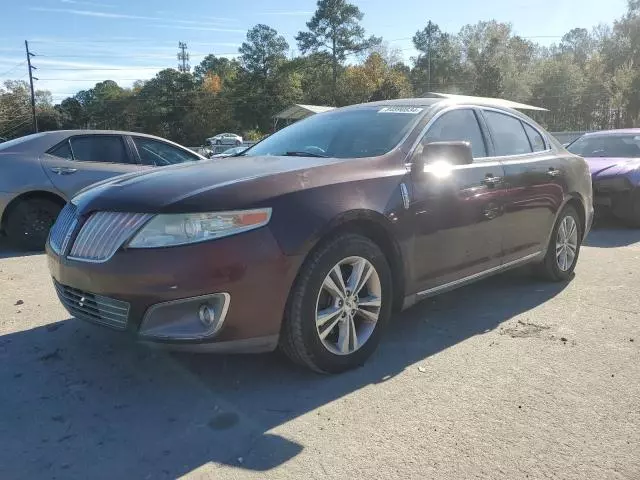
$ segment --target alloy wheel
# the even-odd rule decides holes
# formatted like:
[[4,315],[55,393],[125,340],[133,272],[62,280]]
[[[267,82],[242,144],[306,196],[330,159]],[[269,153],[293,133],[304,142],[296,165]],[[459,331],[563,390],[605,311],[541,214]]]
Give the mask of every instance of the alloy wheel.
[[356,351],[364,345],[371,336],[376,326],[380,313],[382,298],[381,283],[378,273],[373,265],[366,259],[356,256],[351,256],[340,261],[329,271],[322,284],[316,303],[316,329],[323,346],[332,353],[338,355],[347,355]]
[[556,259],[558,267],[561,271],[566,272],[572,267],[575,260],[578,246],[578,229],[575,219],[571,216],[566,216],[562,221],[559,228],[558,227],[556,242]]

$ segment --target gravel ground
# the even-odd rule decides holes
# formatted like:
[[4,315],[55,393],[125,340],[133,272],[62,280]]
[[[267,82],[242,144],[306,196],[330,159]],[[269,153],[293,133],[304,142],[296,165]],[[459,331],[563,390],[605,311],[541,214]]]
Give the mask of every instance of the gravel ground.
[[430,300],[398,315],[377,353],[364,368],[339,376],[323,377],[292,367],[278,355],[232,356],[179,355],[143,348],[114,333],[70,318],[56,300],[43,255],[25,256],[0,250],[0,373],[0,479],[216,478],[297,479],[303,478],[574,479],[639,479],[640,467],[640,232],[613,226],[594,230],[582,251],[575,277],[567,286],[532,282],[524,268]]

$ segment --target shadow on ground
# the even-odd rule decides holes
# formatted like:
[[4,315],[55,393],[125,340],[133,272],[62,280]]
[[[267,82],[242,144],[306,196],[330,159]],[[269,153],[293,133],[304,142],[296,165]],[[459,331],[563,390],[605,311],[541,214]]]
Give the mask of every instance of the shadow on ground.
[[7,243],[4,239],[0,238],[0,259],[15,258],[28,256],[42,254],[42,251],[38,252],[32,252],[15,248]]
[[364,387],[387,381],[422,360],[467,339],[497,328],[501,323],[552,298],[563,289],[564,285],[532,282],[526,271],[521,269],[427,301],[395,317],[378,351],[363,368],[337,376],[320,376],[295,367],[276,354],[257,356],[214,356],[174,354],[143,348],[112,332],[71,319],[0,337],[0,404],[3,408],[0,423],[0,478],[93,478],[176,478],[210,462],[233,465],[240,469],[265,471],[283,463],[300,453],[306,447],[270,432],[274,428]]
[[597,219],[592,229],[584,242],[584,246],[603,248],[613,248],[627,246],[640,242],[640,229],[636,229],[630,228],[620,221],[610,216],[602,216]]

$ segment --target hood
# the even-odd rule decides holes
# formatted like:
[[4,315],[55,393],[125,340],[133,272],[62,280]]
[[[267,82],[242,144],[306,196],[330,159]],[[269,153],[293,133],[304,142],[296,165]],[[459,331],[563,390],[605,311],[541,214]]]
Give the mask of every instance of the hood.
[[[205,211],[212,208],[227,207],[237,208],[258,198],[290,191],[313,182],[314,172],[323,171],[336,165],[353,163],[353,160],[324,158],[267,156],[263,157],[241,156],[232,158],[210,159],[192,163],[175,165],[122,175],[93,185],[74,197],[73,202],[84,212],[96,210],[130,211],[154,213],[188,210],[193,211]],[[217,204],[211,206],[211,199]]]
[[589,166],[590,172],[593,178],[606,177],[618,175],[625,175],[640,167],[640,158],[627,158],[605,157],[584,157]]

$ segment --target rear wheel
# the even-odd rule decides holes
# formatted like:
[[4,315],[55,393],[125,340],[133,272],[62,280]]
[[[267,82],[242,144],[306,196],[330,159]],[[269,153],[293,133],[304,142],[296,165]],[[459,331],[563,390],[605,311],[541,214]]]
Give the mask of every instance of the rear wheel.
[[538,266],[537,270],[542,278],[552,281],[565,281],[569,279],[575,268],[578,258],[581,245],[582,234],[582,230],[579,217],[574,207],[570,206],[566,206],[558,217],[554,227],[544,260]]
[[381,333],[391,314],[392,289],[390,268],[384,255],[378,246],[366,237],[353,234],[343,234],[326,244],[312,255],[304,265],[291,293],[287,306],[281,339],[281,349],[295,362],[322,373],[337,373],[362,365],[378,346]]
[[10,209],[5,225],[8,239],[14,246],[24,249],[31,250],[43,250],[50,230],[54,223],[62,207],[59,203],[53,201],[46,198],[32,198],[21,201]]

